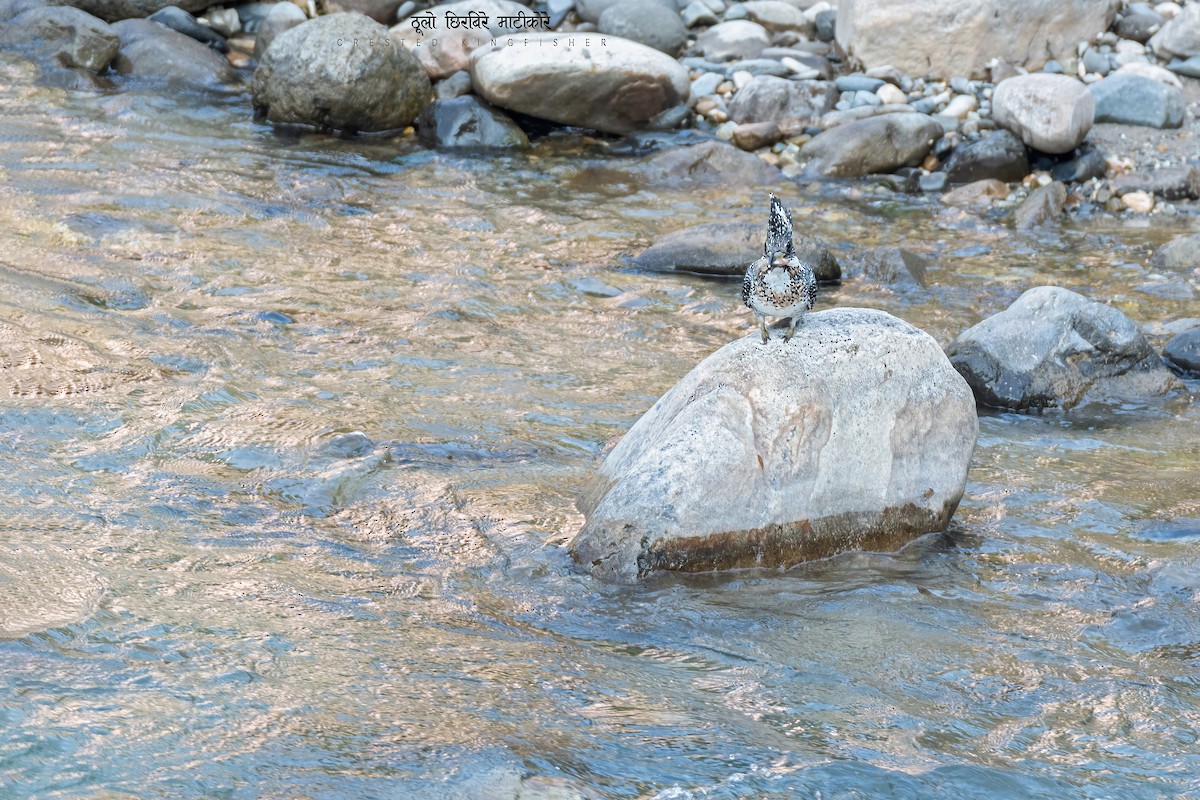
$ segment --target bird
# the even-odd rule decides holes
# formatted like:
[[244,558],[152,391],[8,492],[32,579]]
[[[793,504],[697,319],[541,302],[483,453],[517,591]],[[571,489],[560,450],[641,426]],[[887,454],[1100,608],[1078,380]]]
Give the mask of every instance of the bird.
[[742,302],[753,311],[758,321],[763,343],[769,342],[766,317],[787,317],[791,322],[784,337],[785,344],[790,340],[801,317],[814,306],[817,294],[817,285],[813,269],[797,257],[794,245],[791,212],[771,193],[767,232],[762,257],[750,264],[745,273],[742,290]]

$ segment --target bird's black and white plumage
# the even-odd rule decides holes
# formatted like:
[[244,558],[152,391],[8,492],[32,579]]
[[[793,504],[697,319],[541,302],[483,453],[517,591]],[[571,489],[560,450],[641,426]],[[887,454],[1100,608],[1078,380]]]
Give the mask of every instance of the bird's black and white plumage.
[[768,224],[763,256],[748,267],[743,281],[742,300],[754,313],[758,320],[763,342],[769,341],[766,322],[766,317],[787,317],[791,321],[783,342],[790,340],[796,325],[805,312],[813,307],[817,293],[817,285],[813,270],[799,259],[794,248],[791,212],[772,194]]

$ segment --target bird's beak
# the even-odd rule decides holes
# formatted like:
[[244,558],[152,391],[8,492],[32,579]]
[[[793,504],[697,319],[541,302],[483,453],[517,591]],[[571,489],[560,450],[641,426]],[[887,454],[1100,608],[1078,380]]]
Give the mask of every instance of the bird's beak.
[[772,259],[772,267],[786,267],[788,263],[786,257],[782,254],[775,254]]

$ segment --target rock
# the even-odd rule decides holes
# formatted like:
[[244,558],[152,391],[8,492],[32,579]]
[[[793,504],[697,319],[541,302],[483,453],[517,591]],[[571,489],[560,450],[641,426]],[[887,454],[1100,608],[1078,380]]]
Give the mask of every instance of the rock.
[[[713,223],[688,228],[660,237],[634,260],[634,264],[639,269],[656,272],[681,272],[711,275],[743,276],[748,265],[762,255],[765,231],[760,223]],[[794,234],[794,244],[799,257],[813,268],[817,280],[822,283],[838,282],[841,277],[841,268],[838,260],[827,244],[801,234]]]
[[193,15],[176,6],[166,6],[148,17],[150,21],[158,23],[222,52],[227,52],[228,48],[225,38],[208,27],[198,22]]
[[1014,133],[1028,146],[1046,153],[1056,154],[1069,152],[1081,143],[1093,124],[1095,102],[1086,85],[1072,77],[1060,75],[1032,74],[1010,78],[997,86],[992,97],[993,116],[997,125]]
[[940,114],[960,120],[966,120],[972,112],[978,108],[978,101],[974,95],[966,94],[961,94],[955,96],[946,106]]
[[1117,73],[1091,85],[1090,91],[1095,99],[1095,119],[1097,123],[1108,122],[1158,128],[1177,128],[1181,126],[1184,118],[1184,103],[1179,89],[1145,77]]
[[120,38],[120,48],[111,66],[118,72],[143,79],[203,87],[216,87],[234,80],[235,75],[227,60],[215,51],[186,36],[159,24],[142,19],[127,19],[112,24],[111,29]]
[[950,366],[933,337],[886,313],[869,309],[839,308],[808,314],[787,345],[778,334],[764,346],[755,334],[726,345],[697,366],[650,409],[609,454],[577,503],[587,520],[568,548],[576,560],[600,579],[629,583],[658,570],[698,571],[742,567],[779,567],[852,549],[893,549],[925,532],[945,529],[960,499],[979,426],[970,390]]
[[854,277],[861,276],[875,283],[892,287],[906,289],[920,288],[926,286],[926,275],[927,263],[926,259],[910,251],[895,246],[860,248],[844,256],[848,275]]
[[0,0],[0,23],[9,22],[28,10],[47,7],[45,0]]
[[1200,376],[1200,326],[1173,336],[1164,347],[1163,354],[1164,358],[1182,372],[1189,373],[1195,376]]
[[738,72],[746,72],[753,76],[768,75],[778,77],[788,77],[793,73],[780,61],[769,58],[759,58],[743,60],[729,64],[725,70],[725,75],[731,77]]
[[1114,193],[1120,196],[1135,192],[1142,192],[1169,200],[1200,199],[1200,167],[1165,167],[1142,173],[1137,172],[1124,174],[1115,177],[1109,182]]
[[359,13],[367,16],[377,22],[386,26],[394,24],[397,18],[397,11],[401,4],[402,0],[325,0],[325,10],[321,13],[328,14],[343,12]]
[[1154,209],[1154,197],[1149,193],[1142,191],[1135,191],[1124,194],[1121,198],[1122,203],[1132,212],[1142,214],[1148,214]]
[[709,26],[717,24],[718,18],[706,5],[698,0],[694,0],[686,6],[681,13],[682,21],[687,28],[703,26]]
[[796,81],[765,75],[753,78],[746,86],[735,95],[729,106],[729,117],[739,123],[796,120],[806,124],[814,122],[833,108],[837,94],[829,82],[815,81]]
[[890,0],[839,0],[837,11],[837,41],[853,58],[869,67],[889,63],[907,75],[946,78],[954,76],[986,77],[989,62],[997,58],[1032,69],[1040,68],[1048,58],[1074,58],[1076,42],[1090,41],[1098,32],[1108,30],[1119,0],[960,0],[950,3],[939,0],[911,0],[901,3]]
[[1174,60],[1169,64],[1167,68],[1175,73],[1194,78],[1200,78],[1200,56],[1194,56],[1185,60]]
[[645,170],[649,179],[656,182],[684,181],[688,183],[728,184],[735,186],[756,186],[772,184],[782,179],[780,172],[757,157],[721,141],[709,141],[693,145],[665,150],[649,158],[645,165]]
[[921,163],[943,131],[939,123],[926,115],[908,112],[882,115],[844,124],[816,136],[801,148],[801,157],[809,160],[808,169],[821,175],[835,177],[854,177],[873,173],[890,172],[902,166],[915,166]]
[[749,19],[761,25],[769,31],[803,31],[810,34],[814,31],[814,26],[797,7],[783,0],[746,0],[742,5],[748,15]]
[[204,12],[210,29],[227,38],[241,32],[242,27],[236,10],[231,8],[211,8]]
[[1084,67],[1087,72],[1103,76],[1108,74],[1112,68],[1112,64],[1109,56],[1094,49],[1088,49],[1084,55],[1083,60]]
[[945,172],[933,172],[920,175],[918,178],[918,188],[920,192],[935,193],[939,193],[944,192],[947,184],[946,176]]
[[1146,62],[1133,62],[1124,65],[1115,73],[1119,75],[1127,74],[1151,79],[1182,89],[1182,83],[1176,75],[1165,68]]
[[[500,24],[499,20],[521,14],[529,15],[529,8],[511,0],[462,0],[458,2],[439,5],[408,18],[391,28],[391,33],[406,45],[424,67],[432,80],[439,80],[457,71],[468,70],[472,52],[491,43],[494,38],[519,32],[524,39],[527,29]],[[464,29],[459,27],[449,28],[448,16],[453,13],[458,19],[473,13],[486,15],[486,28]],[[419,31],[415,26],[418,20],[433,18],[432,28],[422,25]]]
[[318,17],[280,34],[267,50],[254,75],[252,90],[255,110],[274,124],[296,124],[345,131],[383,131],[400,129],[411,123],[430,101],[432,92],[428,77],[416,58],[380,24],[357,13],[341,13]]
[[733,20],[714,25],[698,37],[697,46],[708,58],[718,62],[739,59],[757,58],[770,41],[770,36],[763,26],[747,20]]
[[772,145],[784,137],[776,122],[760,122],[758,123],[747,123],[739,125],[733,131],[732,140],[733,144],[743,150],[752,151]]
[[891,105],[863,106],[842,110],[835,110],[822,115],[816,126],[826,131],[848,123],[883,115],[902,113],[911,113],[915,110],[911,105]]
[[105,70],[117,54],[119,45],[118,36],[109,25],[88,13],[72,6],[33,7],[16,16],[10,25],[0,29],[0,42],[32,49],[36,53],[55,60],[67,67],[75,67],[98,72]]
[[1161,57],[1174,57],[1187,58],[1200,55],[1200,7],[1195,2],[1185,6],[1180,14],[1166,23],[1148,42],[1148,47]]
[[884,80],[864,75],[860,73],[847,75],[838,77],[835,81],[836,88],[841,92],[854,92],[863,91],[874,93],[886,83]]
[[652,0],[623,0],[604,11],[598,22],[598,31],[640,43],[672,55],[681,49],[687,38],[687,31],[677,11]]
[[815,29],[814,34],[817,40],[821,42],[834,42],[836,35],[836,27],[837,11],[834,9],[823,11],[817,14],[814,20]]
[[213,4],[213,0],[72,0],[60,4],[79,8],[105,21],[112,22],[127,19],[144,18],[167,6],[177,6],[188,12],[200,11]]
[[1013,134],[1005,130],[997,130],[989,133],[976,141],[966,143],[955,149],[946,164],[947,179],[951,183],[970,183],[989,178],[1005,181],[1021,181],[1030,171],[1026,148]]
[[904,104],[908,102],[908,97],[902,90],[897,87],[890,84],[885,84],[877,90],[876,94],[884,104]]
[[254,58],[260,62],[267,50],[279,35],[307,21],[307,15],[291,2],[279,2],[271,10],[259,25],[255,39],[254,52]]
[[1075,158],[1060,163],[1054,166],[1050,173],[1053,179],[1064,183],[1073,182],[1078,183],[1105,176],[1107,169],[1106,159],[1102,153],[1095,149],[1087,148],[1079,151]]
[[992,201],[1006,198],[1010,193],[1007,184],[994,178],[990,178],[976,181],[957,188],[941,197],[941,201],[944,205],[953,206],[968,206],[991,203]]
[[1028,229],[1057,219],[1062,216],[1067,194],[1065,186],[1060,182],[1054,181],[1049,184],[1036,188],[1028,194],[1025,200],[1013,213],[1013,225],[1019,229]]
[[1154,269],[1183,272],[1200,269],[1200,233],[1180,236],[1158,249],[1151,258],[1150,264]]
[[486,150],[524,148],[529,146],[528,138],[518,125],[500,112],[474,96],[464,96],[446,100],[436,101],[427,106],[418,118],[419,139],[428,147],[455,149]]
[[1157,32],[1166,21],[1163,17],[1148,7],[1136,9],[1129,9],[1118,19],[1115,29],[1118,36],[1141,43],[1147,42],[1153,34]]
[[[625,0],[576,0],[576,11],[582,20],[591,23],[597,23],[604,12],[614,5]],[[677,12],[677,8],[672,0],[645,0],[645,2],[657,2]]]
[[1042,286],[1027,291],[1008,308],[965,331],[947,348],[951,363],[966,378],[981,405],[1024,411],[1058,408],[1067,410],[1090,403],[1145,399],[1171,391],[1179,386],[1169,371],[1164,368],[1140,329],[1118,310],[1060,287]]
[[470,94],[473,88],[469,71],[460,71],[452,74],[435,85],[436,100],[448,100]]

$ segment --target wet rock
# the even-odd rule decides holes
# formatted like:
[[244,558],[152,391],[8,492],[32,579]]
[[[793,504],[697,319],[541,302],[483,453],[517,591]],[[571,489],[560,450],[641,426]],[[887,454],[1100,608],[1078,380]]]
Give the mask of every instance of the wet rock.
[[966,143],[955,149],[946,164],[947,179],[951,183],[969,183],[989,178],[1001,181],[1019,181],[1029,174],[1030,169],[1025,146],[1010,131],[1000,130],[992,132],[973,142]]
[[944,529],[960,500],[979,425],[971,392],[929,335],[882,311],[841,307],[809,314],[786,345],[778,333],[764,346],[755,334],[726,345],[695,368],[652,407],[612,450],[577,503],[587,520],[568,548],[576,560],[598,578],[629,583],[658,570],[698,571],[744,567],[777,567],[853,549],[893,549],[925,532]]
[[844,256],[848,276],[861,276],[875,283],[896,288],[920,288],[926,285],[927,262],[925,258],[902,248],[892,246],[859,248]]
[[1175,73],[1194,78],[1200,79],[1200,56],[1194,56],[1185,60],[1174,60],[1169,64],[1167,68]]
[[1143,43],[1147,42],[1161,27],[1165,22],[1164,18],[1147,5],[1141,4],[1133,4],[1121,15],[1116,24],[1115,31],[1119,37]]
[[307,21],[307,15],[291,2],[280,2],[275,5],[261,22],[257,30],[254,49],[254,58],[260,62],[267,50],[279,35]]
[[778,170],[757,157],[721,141],[709,141],[694,145],[665,150],[652,156],[644,165],[648,179],[661,182],[680,181],[741,186],[754,186],[768,184],[781,180],[782,176]]
[[[495,46],[479,49],[472,55],[471,70],[476,92],[499,107],[562,124],[578,126],[616,134],[665,126],[657,117],[686,102],[691,90],[687,70],[672,58],[645,45],[610,36],[604,47],[588,47],[579,35],[565,42],[559,33],[528,35],[529,45],[518,47]],[[538,45],[558,39],[558,47]]]
[[204,12],[210,28],[217,33],[227,38],[241,32],[242,27],[236,10],[231,8],[210,8]]
[[[745,273],[747,266],[762,255],[764,232],[762,225],[755,223],[714,223],[687,228],[660,237],[634,260],[638,269],[657,272],[682,272],[715,275],[741,276]],[[841,268],[838,259],[828,245],[803,234],[794,234],[794,242],[798,256],[813,268],[817,280],[822,283],[837,282],[841,277]]]
[[1164,347],[1163,356],[1175,367],[1181,371],[1196,376],[1200,376],[1200,326],[1173,336]]
[[945,191],[947,183],[945,172],[933,172],[918,176],[918,191],[932,193]]
[[0,44],[17,46],[56,61],[66,67],[74,67],[100,72],[107,68],[118,52],[119,38],[109,25],[89,13],[73,7],[58,6],[31,8],[16,16],[10,25],[0,29]]
[[1031,74],[1010,78],[996,87],[992,100],[993,116],[997,125],[1012,132],[1026,145],[1042,152],[1056,154],[1069,152],[1080,144],[1092,126],[1096,104],[1086,85],[1072,77],[1061,75]]
[[473,96],[463,96],[452,99],[435,101],[426,107],[418,119],[419,138],[425,146],[447,149],[492,150],[499,149],[527,148],[529,144],[527,136],[515,122],[486,103]]
[[176,6],[168,6],[147,17],[150,21],[158,23],[222,52],[226,52],[228,48],[225,38],[207,26],[199,23],[193,15]]
[[951,4],[937,0],[912,0],[900,4],[891,0],[839,0],[837,11],[837,41],[852,57],[869,67],[891,63],[904,74],[946,78],[954,76],[986,77],[989,62],[996,58],[1037,70],[1049,58],[1072,58],[1076,43],[1091,40],[1097,32],[1109,29],[1119,0],[960,0]]
[[1010,307],[965,331],[947,349],[952,364],[967,380],[981,405],[1024,411],[1035,411],[1047,408],[1071,409],[1092,402],[1148,399],[1171,391],[1179,386],[1169,371],[1164,368],[1140,328],[1116,309],[1060,287],[1044,286],[1025,291]]
[[1200,5],[1192,3],[1184,7],[1179,15],[1165,24],[1147,43],[1154,53],[1162,57],[1174,57],[1187,58],[1200,55]]
[[1051,171],[1051,176],[1055,180],[1067,183],[1073,182],[1077,183],[1104,177],[1108,168],[1105,157],[1100,151],[1088,148],[1080,150],[1075,158],[1060,163],[1054,166]]
[[1095,100],[1095,121],[1099,123],[1108,122],[1158,128],[1177,128],[1181,126],[1184,118],[1184,105],[1181,91],[1177,88],[1146,77],[1116,73],[1090,86],[1090,91]]
[[396,16],[402,0],[325,0],[325,8],[322,13],[326,14],[343,12],[358,13],[362,14],[385,26],[391,26],[396,20]]
[[1200,199],[1200,167],[1171,167],[1153,170],[1148,172],[1123,174],[1112,179],[1109,184],[1116,195],[1122,196],[1132,192],[1142,192],[1169,200]]
[[808,35],[814,32],[814,26],[797,7],[783,0],[746,0],[741,6],[747,13],[749,19],[761,25],[769,31],[801,31]]
[[1005,199],[1010,193],[1007,184],[997,179],[983,179],[959,187],[941,197],[941,201],[944,205],[957,207],[990,204],[993,200]]
[[401,129],[411,123],[431,100],[431,85],[423,68],[403,44],[391,37],[385,27],[360,14],[342,13],[318,17],[279,35],[267,51],[255,72],[252,89],[254,109],[275,124],[294,124],[346,131],[381,131]]
[[754,78],[735,95],[729,106],[729,117],[738,123],[796,121],[803,123],[814,122],[833,108],[837,94],[830,83],[819,81],[794,81],[767,75]]
[[1154,269],[1181,272],[1200,269],[1200,233],[1180,236],[1158,249],[1151,258],[1150,263]]
[[598,31],[640,43],[672,55],[678,52],[687,40],[687,31],[677,11],[653,0],[623,0],[602,12],[598,22]]
[[835,177],[853,177],[874,173],[890,172],[902,166],[916,166],[922,161],[943,133],[941,125],[930,117],[912,112],[889,114],[851,122],[823,132],[801,147],[801,157],[809,160],[808,169],[820,175]]
[[[434,21],[432,29],[422,26],[420,31],[414,28],[412,16],[391,28],[392,35],[404,43],[417,58],[433,80],[439,80],[456,72],[470,69],[470,55],[476,50],[491,44],[493,38],[519,32],[523,37],[529,31],[500,24],[499,20],[522,13],[528,15],[530,9],[512,0],[461,0],[461,2],[442,4],[421,12],[419,16],[425,19],[431,15]],[[469,15],[472,11],[486,16],[486,28],[465,30],[460,27],[450,28],[447,19],[451,13],[460,18]]]
[[1013,225],[1019,229],[1026,229],[1038,226],[1057,219],[1062,216],[1067,194],[1065,186],[1060,182],[1055,181],[1051,183],[1037,188],[1030,192],[1026,199],[1013,213]]
[[120,47],[112,65],[117,72],[148,80],[157,80],[203,87],[216,87],[232,81],[235,76],[227,60],[210,48],[186,36],[159,24],[142,19],[126,19],[111,25],[111,29],[120,38]]
[[770,42],[769,32],[762,26],[748,20],[732,20],[715,25],[700,35],[697,40],[697,45],[707,58],[719,62],[731,60],[756,58]]
[[212,0],[73,0],[59,4],[80,8],[105,21],[112,22],[127,19],[144,18],[167,6],[177,6],[188,12],[200,11],[212,4]]

